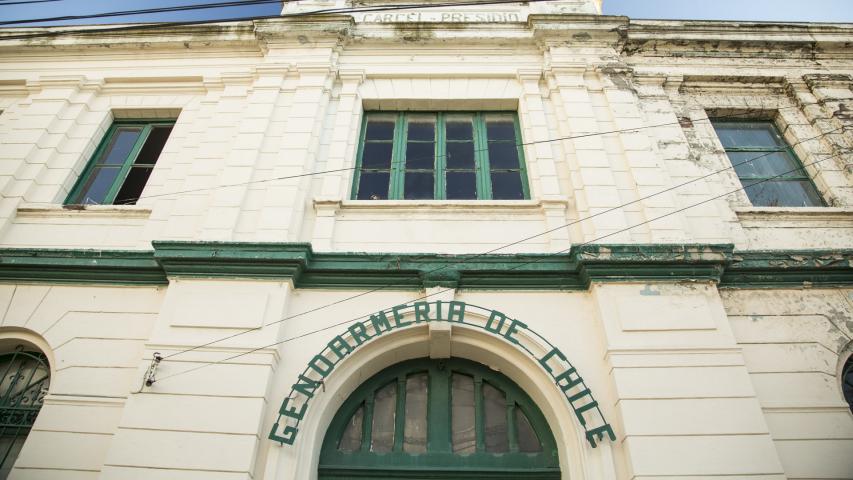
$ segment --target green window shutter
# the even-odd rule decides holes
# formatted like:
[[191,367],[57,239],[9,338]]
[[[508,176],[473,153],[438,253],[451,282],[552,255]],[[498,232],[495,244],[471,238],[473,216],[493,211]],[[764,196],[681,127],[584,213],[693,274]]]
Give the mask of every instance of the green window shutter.
[[[482,199],[527,199],[530,195],[517,114],[512,112],[383,112],[366,112],[362,127],[351,198],[363,200],[396,199]],[[432,135],[427,134],[426,124],[433,124]],[[490,149],[497,158],[490,162]],[[377,126],[383,122],[387,125],[383,129]],[[390,125],[393,114],[393,134]],[[500,188],[495,190],[495,180]]]
[[787,144],[771,121],[749,121],[712,120],[712,124],[752,204],[756,206],[773,206],[796,207],[821,206],[825,205],[814,184],[803,168],[802,164],[791,147]]
[[174,121],[125,121],[115,122],[109,129],[66,200],[65,204],[134,204],[138,199],[175,122]]
[[506,377],[482,365],[463,359],[434,360],[418,359],[394,365],[364,382],[344,403],[334,417],[325,435],[320,457],[319,478],[325,480],[352,478],[427,478],[453,478],[559,479],[560,474],[556,443],[544,416],[524,391]]

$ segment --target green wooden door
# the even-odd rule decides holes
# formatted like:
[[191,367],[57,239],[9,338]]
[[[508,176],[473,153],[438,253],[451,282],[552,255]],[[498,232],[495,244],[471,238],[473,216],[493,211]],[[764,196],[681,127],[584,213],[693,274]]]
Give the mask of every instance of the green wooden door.
[[333,419],[324,439],[319,466],[320,480],[417,479],[559,479],[560,475],[556,444],[543,415],[527,395],[510,379],[482,365],[462,359],[435,360],[419,359],[401,363],[384,370],[361,385],[344,403]]

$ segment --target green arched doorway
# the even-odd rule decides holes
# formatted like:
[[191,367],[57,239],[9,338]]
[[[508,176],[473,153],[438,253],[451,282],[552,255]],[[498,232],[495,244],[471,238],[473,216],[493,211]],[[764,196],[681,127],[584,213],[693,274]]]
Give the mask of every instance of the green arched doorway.
[[525,392],[507,377],[480,364],[460,359],[435,360],[417,359],[394,365],[367,380],[346,400],[333,419],[324,439],[319,464],[319,480],[460,479],[517,479],[560,479],[558,455],[553,435],[543,415]]

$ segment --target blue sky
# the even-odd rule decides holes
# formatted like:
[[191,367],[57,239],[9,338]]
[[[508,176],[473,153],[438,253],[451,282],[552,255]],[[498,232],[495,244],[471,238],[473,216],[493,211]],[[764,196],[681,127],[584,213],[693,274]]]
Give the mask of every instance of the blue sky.
[[[634,18],[672,18],[780,21],[853,22],[853,0],[716,0],[710,1],[692,0],[604,0],[604,13],[612,15],[624,15]],[[2,5],[6,3],[22,0],[0,0],[0,20],[7,20],[88,14],[124,10],[142,9],[217,2],[224,0],[62,0],[45,3],[18,5]],[[195,20],[268,15],[275,15],[281,10],[277,3],[172,13],[153,15],[107,18],[54,23],[106,23]]]

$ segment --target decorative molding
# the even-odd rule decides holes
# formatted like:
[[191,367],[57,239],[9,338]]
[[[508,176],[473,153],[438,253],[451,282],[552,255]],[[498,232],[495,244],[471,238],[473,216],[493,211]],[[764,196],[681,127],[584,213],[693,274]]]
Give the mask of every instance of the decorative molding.
[[297,288],[329,288],[344,289],[387,288],[397,290],[417,290],[433,287],[486,290],[587,290],[592,282],[712,282],[729,288],[806,287],[853,286],[853,249],[795,251],[791,250],[735,252],[729,244],[694,245],[670,244],[642,245],[586,245],[572,248],[569,253],[458,255],[403,253],[350,253],[314,252],[308,243],[254,243],[153,241],[154,251],[83,250],[26,248],[0,250],[0,281],[9,282],[157,285],[168,284],[167,278],[248,278],[292,281]]

